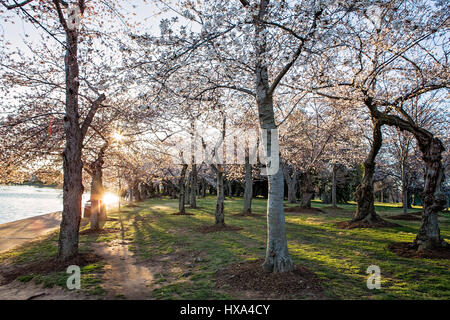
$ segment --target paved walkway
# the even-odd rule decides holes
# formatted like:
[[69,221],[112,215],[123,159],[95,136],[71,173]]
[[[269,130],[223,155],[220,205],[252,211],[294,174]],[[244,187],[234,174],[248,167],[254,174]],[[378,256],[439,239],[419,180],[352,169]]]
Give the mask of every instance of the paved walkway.
[[55,212],[53,213],[47,214],[3,224],[0,225],[0,253],[7,251],[26,242],[34,239],[59,228],[61,220],[61,212]]

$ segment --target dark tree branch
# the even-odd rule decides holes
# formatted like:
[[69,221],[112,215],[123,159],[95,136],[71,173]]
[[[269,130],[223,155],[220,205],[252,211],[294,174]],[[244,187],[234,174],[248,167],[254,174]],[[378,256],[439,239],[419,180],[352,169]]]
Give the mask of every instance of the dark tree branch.
[[106,98],[105,94],[101,94],[92,104],[87,116],[86,117],[82,125],[81,130],[82,137],[84,138],[91,123],[97,111],[101,104]]
[[14,3],[16,4],[12,4],[10,5],[5,2],[7,1],[0,1],[1,3],[6,9],[11,10],[16,8],[20,8],[34,1],[35,0],[25,0],[25,1],[18,3],[15,0]]

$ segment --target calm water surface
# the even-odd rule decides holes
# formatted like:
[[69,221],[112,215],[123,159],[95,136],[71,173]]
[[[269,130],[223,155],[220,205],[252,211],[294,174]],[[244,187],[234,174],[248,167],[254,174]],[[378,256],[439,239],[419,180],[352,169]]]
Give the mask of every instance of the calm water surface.
[[[0,186],[0,224],[23,219],[62,210],[62,189],[58,189],[45,187],[25,186]],[[89,199],[89,194],[83,194],[83,203]]]

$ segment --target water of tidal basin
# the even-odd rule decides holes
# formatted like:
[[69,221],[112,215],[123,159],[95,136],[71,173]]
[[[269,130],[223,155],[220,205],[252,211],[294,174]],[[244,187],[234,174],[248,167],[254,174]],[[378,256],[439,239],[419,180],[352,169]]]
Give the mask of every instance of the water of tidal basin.
[[[8,186],[0,185],[0,224],[23,219],[40,215],[58,211],[62,211],[63,206],[62,189],[51,188],[47,187],[25,186]],[[83,194],[83,205],[89,198],[89,194]]]

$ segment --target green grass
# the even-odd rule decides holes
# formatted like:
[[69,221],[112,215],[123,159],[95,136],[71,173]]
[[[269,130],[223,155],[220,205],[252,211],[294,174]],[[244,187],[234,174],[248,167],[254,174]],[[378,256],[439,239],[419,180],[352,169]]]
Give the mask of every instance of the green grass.
[[[387,250],[387,245],[392,242],[413,240],[420,224],[415,221],[395,221],[403,227],[395,228],[340,230],[333,223],[349,219],[355,209],[354,204],[338,205],[343,209],[327,214],[309,214],[297,215],[286,213],[286,225],[289,249],[295,263],[307,266],[321,278],[325,294],[329,299],[450,299],[450,260],[413,259],[401,258]],[[186,256],[193,257],[202,257],[202,261],[187,267],[185,261],[172,261],[172,266],[178,266],[183,271],[165,272],[155,275],[155,279],[149,287],[156,299],[226,299],[241,298],[238,294],[226,293],[215,288],[214,275],[218,270],[231,263],[264,257],[266,241],[266,217],[236,217],[242,208],[242,199],[234,198],[225,200],[226,224],[242,227],[242,231],[202,234],[195,231],[198,226],[214,224],[215,197],[208,197],[197,201],[198,209],[187,209],[193,216],[177,216],[170,214],[177,212],[177,200],[161,199],[148,200],[135,207],[125,207],[120,214],[121,220],[108,222],[106,228],[123,228],[124,232],[93,236],[80,236],[80,248],[86,251],[93,242],[108,242],[122,237],[130,242],[130,248],[138,261],[151,264],[153,258]],[[8,258],[18,261],[30,261],[38,254],[52,255],[56,253],[56,234],[42,241],[5,254],[0,255],[0,260]],[[92,294],[103,294],[101,283],[102,265],[84,267],[82,282],[87,286],[82,289]],[[382,286],[381,290],[368,290],[366,284],[367,277],[366,270],[371,265],[377,265],[381,268]],[[382,216],[401,214],[403,210],[393,205],[377,204],[377,212]],[[450,237],[450,219],[448,213],[440,216],[441,235],[449,241]],[[253,212],[264,214],[266,210],[266,199],[255,199],[252,204]],[[60,284],[62,275],[54,274],[49,283]],[[328,207],[329,205],[313,201],[313,207]],[[30,281],[28,274],[23,276],[21,281]],[[119,218],[119,214],[115,211],[110,217]],[[45,285],[45,276],[40,278]],[[141,222],[136,216],[144,217]]]

